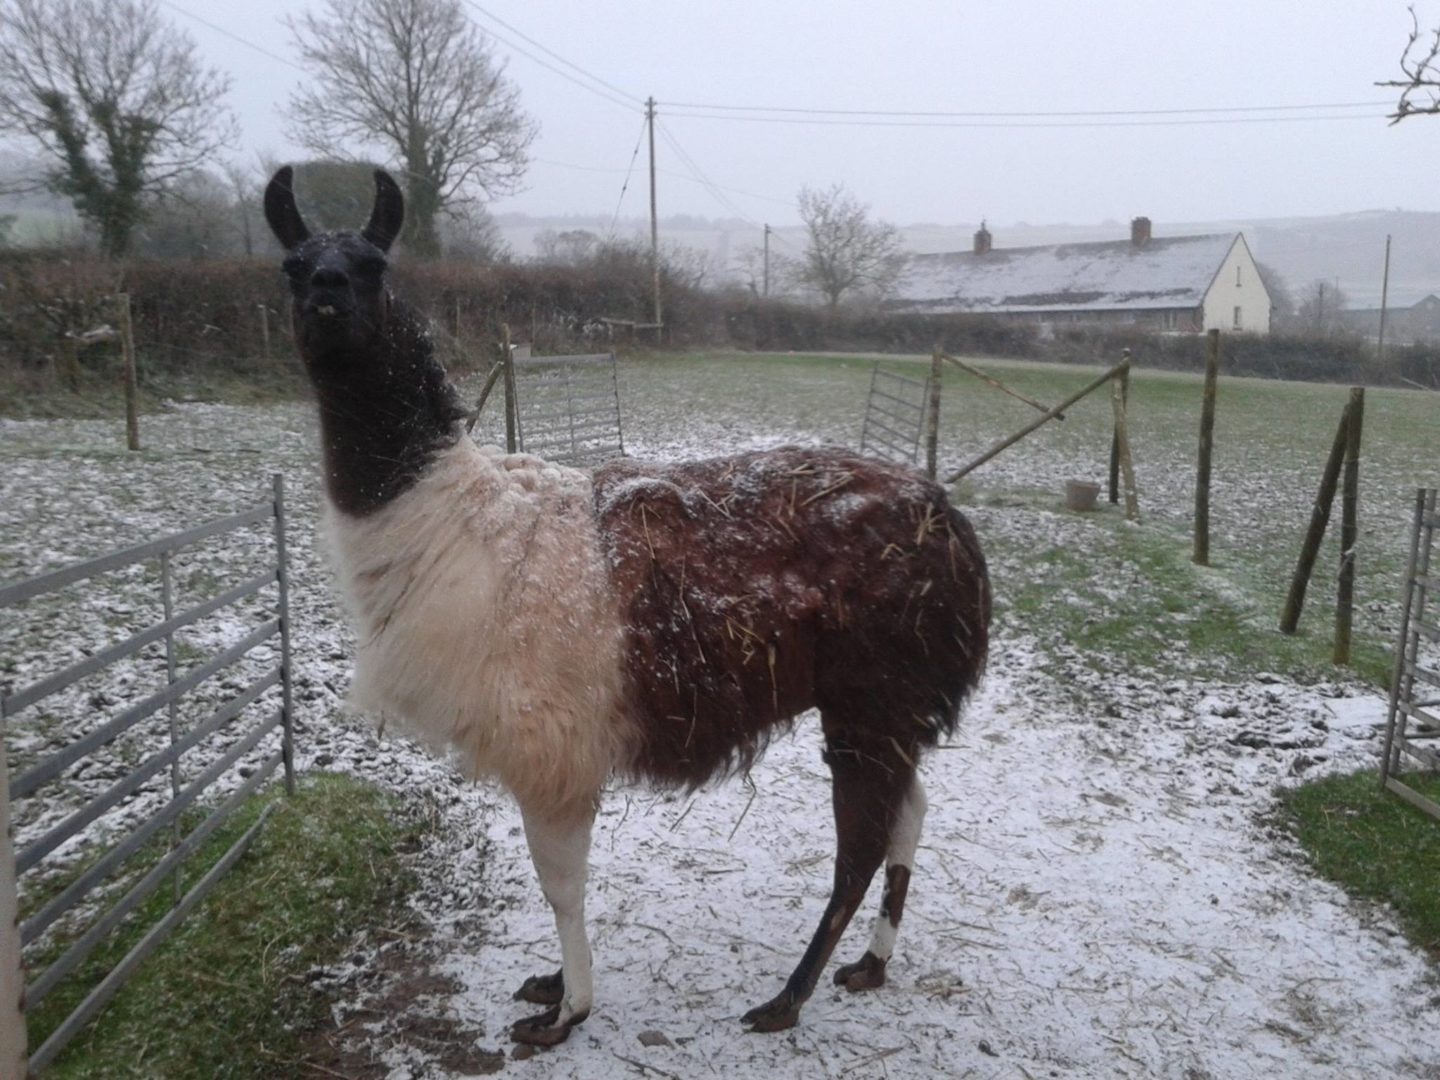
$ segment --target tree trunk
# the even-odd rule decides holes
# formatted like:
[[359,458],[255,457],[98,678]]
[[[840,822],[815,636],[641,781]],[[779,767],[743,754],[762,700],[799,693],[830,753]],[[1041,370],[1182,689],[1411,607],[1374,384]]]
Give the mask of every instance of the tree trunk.
[[99,222],[101,253],[109,259],[122,259],[128,254],[130,246],[131,227],[128,221],[121,220],[112,215],[103,219]]
[[436,220],[440,205],[439,194],[431,180],[412,169],[406,192],[406,218],[402,238],[406,251],[420,258],[437,258],[441,252]]

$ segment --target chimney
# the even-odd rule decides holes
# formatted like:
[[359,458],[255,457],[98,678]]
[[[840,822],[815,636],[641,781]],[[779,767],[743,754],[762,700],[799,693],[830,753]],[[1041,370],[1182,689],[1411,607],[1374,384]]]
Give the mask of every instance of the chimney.
[[992,235],[988,230],[983,219],[980,229],[973,234],[973,252],[977,255],[983,255],[989,253],[992,249]]
[[1151,240],[1151,220],[1143,215],[1132,219],[1131,226],[1131,243],[1136,246],[1143,246]]

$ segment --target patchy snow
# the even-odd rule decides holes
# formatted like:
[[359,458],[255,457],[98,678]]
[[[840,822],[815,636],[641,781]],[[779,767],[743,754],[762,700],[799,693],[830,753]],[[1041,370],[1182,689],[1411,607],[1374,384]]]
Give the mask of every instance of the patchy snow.
[[[774,744],[751,778],[689,797],[613,790],[602,809],[593,847],[589,923],[596,964],[597,1010],[563,1047],[503,1067],[518,1076],[1028,1077],[1433,1077],[1440,1074],[1440,1003],[1433,966],[1397,933],[1390,917],[1310,875],[1289,842],[1263,825],[1277,783],[1373,761],[1385,703],[1369,688],[1345,681],[1305,687],[1268,674],[1229,683],[1200,677],[1182,655],[1164,678],[1034,638],[1011,611],[997,620],[990,672],[952,746],[929,755],[922,770],[931,805],[887,987],[851,996],[823,982],[792,1032],[745,1036],[737,1017],[778,990],[819,919],[833,866],[829,797],[813,716]],[[8,580],[251,504],[264,494],[269,471],[283,469],[290,485],[300,763],[374,778],[431,809],[443,826],[419,861],[423,884],[414,904],[432,935],[410,943],[378,932],[347,963],[316,977],[340,995],[334,1011],[394,1080],[445,1080],[477,1071],[486,1051],[508,1051],[506,1025],[532,1008],[509,999],[525,976],[556,969],[559,951],[511,803],[400,738],[378,736],[340,709],[353,652],[314,547],[317,468],[309,409],[184,406],[144,421],[145,455],[125,457],[113,422],[0,424],[0,577]],[[837,436],[833,430],[742,409],[667,427],[627,412],[627,444],[671,456]],[[1079,517],[1021,501],[970,508],[999,586],[1024,577],[1044,543],[1085,548],[1093,527]],[[448,1042],[414,1037],[414,1020],[372,1007],[398,957],[444,976],[406,1007],[448,1025]],[[1060,438],[1005,454],[987,482],[1052,483],[1074,471]],[[1180,518],[1189,495],[1180,467],[1153,453],[1141,480],[1152,519]],[[87,605],[78,623],[103,642],[121,618],[151,616],[125,581],[118,601]],[[1216,517],[1245,543],[1249,505],[1276,506],[1252,486],[1233,493],[1234,518]],[[875,889],[836,958],[857,958],[878,904]],[[254,553],[216,556],[198,570],[241,572]],[[218,624],[203,630],[207,647],[239,632]],[[1117,604],[1133,584],[1109,581],[1101,595]],[[46,733],[18,727],[8,737],[42,743]],[[11,656],[17,640],[0,636],[0,655]]]
[[[1113,687],[1093,675],[1057,694],[1053,674],[1025,639],[1003,634],[990,673],[953,746],[930,756],[923,773],[931,805],[897,950],[885,989],[855,997],[823,983],[794,1031],[769,1037],[741,1035],[737,1016],[779,989],[813,928],[829,882],[828,792],[813,721],[774,745],[753,775],[755,797],[740,783],[684,800],[616,792],[606,803],[595,838],[590,911],[598,1010],[535,1075],[595,1076],[597,1055],[641,1061],[661,1075],[887,1076],[992,1075],[1239,1077],[1255,1075],[1432,1077],[1440,1066],[1440,1020],[1430,968],[1379,913],[1357,910],[1334,888],[1309,875],[1286,845],[1257,827],[1255,813],[1300,758],[1289,742],[1291,712],[1317,734],[1305,751],[1340,767],[1369,761],[1384,707],[1374,696],[1341,700],[1353,726],[1327,728],[1332,698],[1278,682],[1257,694],[1232,686]],[[531,885],[523,839],[511,813],[490,820],[488,858],[508,899],[490,916],[483,942],[459,932],[443,967],[465,987],[449,1004],[473,1028],[498,1036],[521,1009],[507,992],[558,961],[548,912]],[[852,929],[840,952],[847,961],[863,950],[864,933]],[[431,1075],[401,1052],[395,1075]],[[638,1035],[663,1032],[673,1046],[641,1046]],[[447,912],[431,910],[444,936]],[[879,899],[872,889],[864,929]]]

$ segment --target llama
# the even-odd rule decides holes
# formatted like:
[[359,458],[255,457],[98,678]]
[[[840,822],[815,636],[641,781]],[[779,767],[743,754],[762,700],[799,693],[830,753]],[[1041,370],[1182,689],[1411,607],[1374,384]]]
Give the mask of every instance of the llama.
[[311,235],[296,206],[289,167],[277,171],[265,194],[266,219],[285,250],[297,345],[318,399],[325,491],[323,533],[358,639],[352,700],[450,751],[468,775],[497,779],[518,802],[534,867],[557,924],[562,969],[527,979],[514,996],[547,1008],[513,1024],[511,1038],[537,1047],[559,1043],[588,1016],[594,996],[583,904],[591,830],[601,789],[610,777],[690,790],[743,770],[803,711],[818,709],[832,783],[837,852],[832,893],[804,955],[779,993],[740,1018],[754,1032],[791,1028],[882,862],[886,864],[881,909],[864,955],[835,972],[835,982],[854,992],[882,986],[903,910],[926,803],[916,768],[923,752],[951,732],[986,663],[991,589],[975,532],[938,486],[908,468],[834,449],[790,447],[663,467],[624,460],[587,472],[475,445],[462,431],[463,410],[415,313],[387,291],[385,254],[403,223],[403,196],[388,174],[376,172],[376,203],[363,231]]

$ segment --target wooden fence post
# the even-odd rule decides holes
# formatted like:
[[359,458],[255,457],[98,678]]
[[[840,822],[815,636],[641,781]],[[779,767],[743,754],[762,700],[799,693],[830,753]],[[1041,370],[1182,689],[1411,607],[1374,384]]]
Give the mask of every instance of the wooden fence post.
[[27,1040],[24,1009],[24,980],[19,923],[17,877],[10,830],[9,813],[10,803],[6,754],[0,745],[0,1077],[23,1079],[27,1074]]
[[140,450],[138,418],[138,380],[133,335],[130,300],[128,293],[119,293],[116,298],[122,349],[127,448],[132,451]]
[[508,324],[502,324],[502,361],[504,365],[506,441],[507,453],[517,453],[518,437],[518,404],[516,398],[516,385],[513,350],[511,344]]
[[1127,520],[1139,520],[1138,499],[1134,477],[1132,458],[1128,438],[1128,426],[1125,402],[1125,388],[1128,378],[1128,368],[1112,382],[1112,399],[1114,414],[1114,431],[1113,444],[1118,468],[1124,479],[1126,508],[1125,515]]
[[1355,570],[1355,547],[1358,535],[1359,460],[1364,408],[1364,387],[1351,388],[1343,471],[1341,534],[1341,557],[1338,579],[1333,663],[1350,664]]
[[[1108,476],[1108,499],[1111,504],[1117,504],[1119,500],[1120,462],[1120,443],[1118,431],[1113,431]],[[1121,378],[1122,403],[1128,408],[1129,373],[1128,368]],[[1130,349],[1126,348],[1122,350],[1122,360],[1128,363],[1131,357]]]
[[259,310],[263,357],[267,362],[272,359],[271,348],[271,341],[267,305],[263,302],[257,305]]
[[78,393],[80,378],[79,355],[81,346],[77,337],[71,333],[65,333],[57,345],[57,368],[67,388],[72,392]]
[[925,437],[927,474],[932,480],[936,479],[938,466],[938,437],[940,406],[940,391],[942,372],[942,351],[937,343],[932,353],[930,377],[928,393]]
[[1207,353],[1199,441],[1199,455],[1195,499],[1194,542],[1192,561],[1201,566],[1209,566],[1210,489],[1212,468],[1213,434],[1215,418],[1219,360],[1220,330],[1211,328],[1207,335]]
[[1342,414],[1322,477],[1320,488],[1313,506],[1311,519],[1283,609],[1279,628],[1282,633],[1291,634],[1296,632],[1306,593],[1320,545],[1327,527],[1347,440],[1350,410],[1348,405]]

